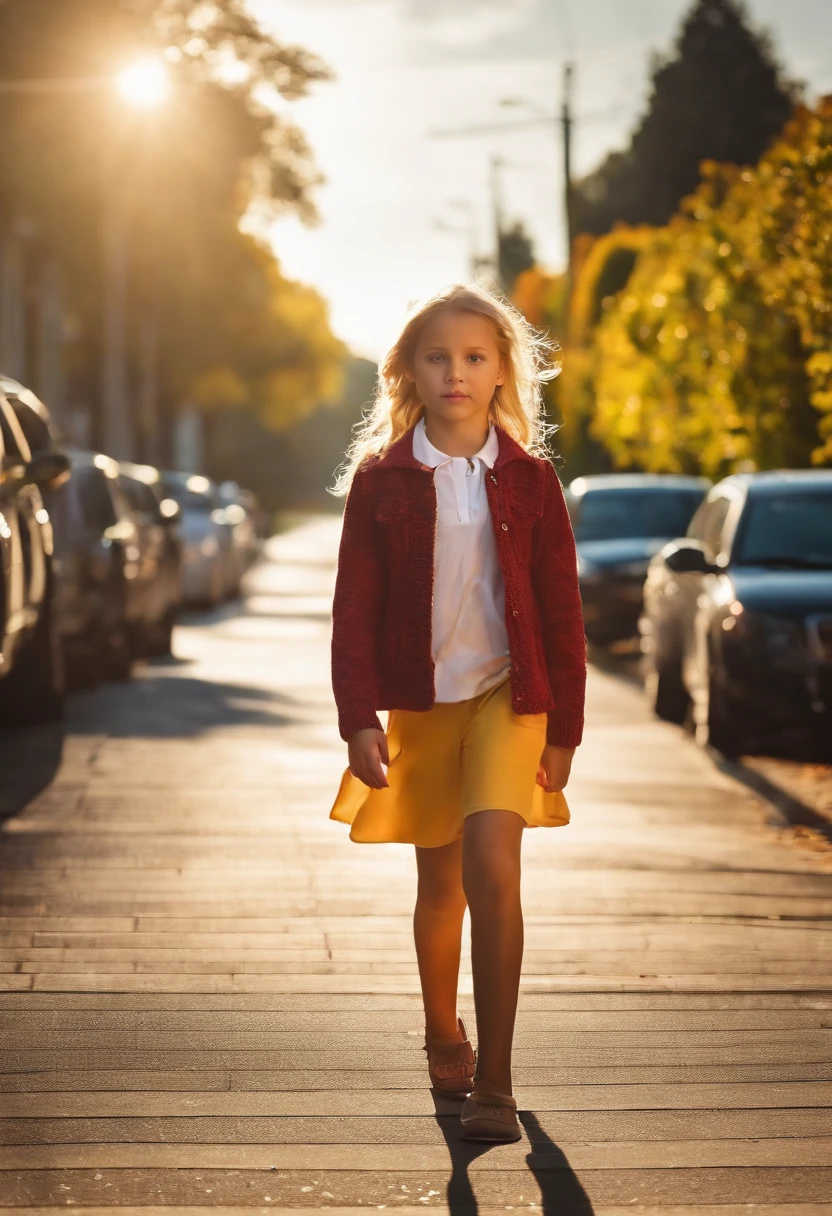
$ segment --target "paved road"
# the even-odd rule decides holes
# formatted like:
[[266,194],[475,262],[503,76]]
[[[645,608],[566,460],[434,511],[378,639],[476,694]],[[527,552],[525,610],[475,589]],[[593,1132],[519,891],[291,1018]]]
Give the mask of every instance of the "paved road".
[[527,833],[524,857],[528,939],[515,1059],[525,1141],[485,1151],[460,1144],[452,1107],[434,1103],[425,1083],[415,965],[409,931],[415,872],[407,846],[353,846],[326,815],[345,760],[328,695],[328,617],[337,527],[325,519],[273,540],[246,602],[197,620],[177,633],[178,662],[150,666],[135,681],[75,697],[64,744],[49,730],[8,739],[0,746],[5,804],[32,797],[0,832],[0,1208],[150,1212],[294,1207],[474,1210],[536,1208],[561,1216],[624,1212],[832,1214],[832,856],[772,822],[770,809],[722,774],[674,728],[650,720],[636,690],[606,673],[591,676],[588,736],[571,783],[572,827]]

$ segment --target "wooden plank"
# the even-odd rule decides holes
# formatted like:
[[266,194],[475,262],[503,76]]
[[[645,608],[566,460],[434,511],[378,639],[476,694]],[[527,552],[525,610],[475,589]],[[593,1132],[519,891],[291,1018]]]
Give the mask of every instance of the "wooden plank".
[[[0,1171],[0,1204],[4,1207],[32,1204],[43,1206],[69,1202],[84,1207],[117,1196],[121,1206],[140,1206],[156,1196],[177,1207],[202,1203],[271,1210],[271,1205],[297,1208],[389,1206],[399,1193],[411,1204],[423,1197],[440,1205],[448,1191],[448,1165],[434,1175],[424,1172],[328,1172],[129,1169]],[[832,1171],[823,1167],[800,1168],[774,1167],[579,1171],[530,1169],[480,1172],[472,1182],[465,1168],[472,1151],[468,1149],[458,1157],[453,1194],[469,1201],[473,1193],[478,1207],[527,1207],[533,1202],[550,1211],[575,1211],[583,1216],[608,1206],[625,1206],[635,1198],[646,1207],[680,1206],[695,1196],[699,1206],[826,1203],[832,1190]]]
[[[376,1116],[360,1114],[348,1120],[335,1116],[219,1116],[191,1115],[102,1118],[6,1118],[0,1123],[4,1145],[107,1143],[226,1144],[350,1144],[415,1145],[442,1144],[459,1132],[458,1113],[438,1116]],[[536,1112],[525,1128],[528,1141],[544,1145],[583,1142],[677,1141],[809,1138],[829,1135],[829,1112],[824,1109],[781,1109],[681,1111],[656,1110]]]
[[[323,1173],[348,1171],[428,1173],[441,1174],[448,1166],[448,1146],[334,1145],[211,1144],[187,1145],[101,1143],[88,1145],[8,1146],[0,1160],[0,1170],[83,1169],[94,1163],[97,1169],[251,1169]],[[753,1140],[636,1141],[588,1144],[567,1142],[548,1152],[543,1145],[532,1149],[533,1160],[528,1160],[529,1145],[525,1142],[501,1146],[501,1152],[476,1155],[468,1164],[468,1174],[538,1170],[697,1170],[705,1159],[711,1168],[832,1167],[832,1137]]]
[[[186,1034],[197,1032],[246,1034],[269,1033],[313,1034],[324,1044],[334,1036],[344,1037],[344,1010],[331,1007],[323,1010],[233,1010],[199,1011],[96,1009],[6,1011],[0,1020],[0,1049],[5,1045],[5,1038],[23,1032],[28,1035],[48,1030],[51,1036],[65,1033],[134,1031]],[[525,1047],[558,1046],[577,1033],[597,1039],[604,1037],[631,1036],[669,1032],[690,1036],[723,1031],[749,1033],[789,1032],[796,1030],[829,1031],[832,1040],[832,1009],[803,1008],[661,1009],[559,1010],[556,1025],[542,1026],[539,1011],[520,1009],[515,1024]],[[409,1008],[385,1010],[363,1009],[351,1035],[359,1042],[368,1037],[383,1047],[392,1035],[423,1038],[423,1010],[414,1003]]]
[[[428,1088],[418,1091],[377,1089],[363,1092],[358,1100],[345,1091],[204,1093],[135,1093],[7,1094],[2,1101],[6,1117],[111,1117],[141,1115],[307,1115],[324,1114],[348,1117],[360,1110],[362,1114],[432,1115],[435,1106]],[[559,1110],[706,1109],[812,1107],[829,1107],[832,1103],[832,1085],[824,1082],[781,1082],[758,1085],[753,1084],[665,1086],[660,1085],[535,1087],[517,1090],[517,1098],[524,1108],[537,1111]]]
[[[421,994],[355,994],[334,990],[327,993],[244,994],[132,993],[30,993],[24,997],[0,993],[0,1010],[67,1011],[73,1010],[274,1011],[281,1012],[411,1010],[421,1017]],[[761,993],[714,990],[707,992],[664,991],[657,993],[639,993],[615,991],[526,991],[521,994],[518,1017],[530,1012],[557,1012],[563,1010],[603,1011],[611,1009],[692,1010],[807,1008],[832,1011],[832,988],[796,992],[766,991]],[[473,1016],[473,1005],[463,998],[461,1008],[464,1015]]]
[[[639,1216],[832,1216],[832,1203],[809,1203],[791,1204],[774,1204],[664,1205],[660,1208],[641,1205],[637,1208],[604,1206],[594,1208],[594,1216],[631,1216],[635,1209]],[[178,1206],[144,1205],[140,1207],[118,1206],[118,1216],[209,1216],[239,1216],[240,1208],[217,1205],[211,1207],[186,1205]],[[66,1207],[6,1207],[3,1216],[64,1216]],[[297,1211],[297,1207],[281,1207],[271,1204],[264,1207],[247,1207],[248,1213],[275,1216],[286,1216]],[[327,1206],[328,1216],[366,1216],[366,1207]],[[458,1216],[458,1207],[450,1208],[430,1197],[430,1211],[446,1216]],[[84,1205],[85,1216],[113,1216],[113,1208]],[[395,1210],[403,1216],[417,1216],[424,1211],[424,1206],[412,1207],[397,1202]],[[478,1216],[496,1216],[506,1209],[484,1206],[479,1206]],[[528,1207],[534,1208],[540,1206],[531,1202]]]
[[[341,1088],[364,1090],[378,1088],[381,1071],[386,1089],[422,1089],[427,1081],[424,1066],[416,1068],[411,1061],[396,1058],[386,1063],[369,1055],[360,1068],[338,1056],[326,1061],[310,1059],[310,1064],[327,1064],[319,1068],[275,1069],[275,1061],[262,1052],[261,1069],[252,1069],[246,1052],[220,1061],[212,1058],[194,1062],[186,1071],[158,1067],[162,1062],[152,1053],[121,1054],[102,1062],[99,1053],[91,1053],[88,1061],[69,1055],[55,1068],[52,1052],[48,1061],[39,1058],[39,1053],[27,1053],[27,1060],[9,1059],[9,1071],[0,1071],[0,1092],[91,1091],[116,1090],[327,1090]],[[832,1062],[695,1065],[592,1066],[582,1065],[555,1068],[514,1063],[513,1082],[519,1087],[612,1084],[620,1085],[649,1083],[669,1085],[699,1083],[721,1084],[802,1081],[832,1081]],[[81,1068],[82,1063],[111,1063],[109,1068]],[[228,1070],[220,1070],[224,1061]]]
[[[636,1210],[639,1216],[832,1216],[832,1203],[775,1204],[663,1205],[659,1208],[640,1205]],[[140,1207],[118,1206],[118,1216],[208,1216],[239,1216],[240,1209],[221,1206],[175,1206],[144,1205]],[[63,1216],[66,1207],[8,1207],[4,1209],[5,1216]],[[248,1213],[275,1216],[286,1216],[297,1211],[297,1207],[282,1207],[271,1204],[265,1207],[247,1207]],[[328,1216],[366,1216],[366,1207],[327,1206]],[[632,1216],[633,1207],[613,1207],[606,1205],[594,1208],[594,1216]],[[430,1198],[430,1210],[445,1216],[458,1216],[458,1207],[450,1208]],[[85,1216],[113,1216],[113,1208],[84,1205]],[[395,1210],[403,1216],[417,1216],[424,1211],[424,1207],[411,1207],[398,1203]],[[477,1208],[480,1216],[496,1216],[506,1209],[481,1206]],[[532,1203],[528,1207],[534,1208],[540,1206]]]

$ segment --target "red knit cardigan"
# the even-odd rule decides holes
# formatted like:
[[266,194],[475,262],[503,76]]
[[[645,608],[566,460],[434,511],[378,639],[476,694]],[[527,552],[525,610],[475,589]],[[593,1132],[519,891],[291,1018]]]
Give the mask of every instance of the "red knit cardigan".
[[[381,729],[377,709],[428,710],[435,702],[432,623],[436,497],[432,468],[419,463],[412,454],[413,427],[381,457],[372,459],[357,470],[346,502],[333,606],[332,680],[341,737],[346,740],[363,727]],[[567,748],[578,746],[582,735],[586,670],[586,647],[578,582],[575,543],[560,483],[551,462],[531,455],[498,426],[499,451],[492,470],[486,470],[485,484],[505,588],[505,618],[509,644],[512,705],[517,714],[548,712],[547,742]]]

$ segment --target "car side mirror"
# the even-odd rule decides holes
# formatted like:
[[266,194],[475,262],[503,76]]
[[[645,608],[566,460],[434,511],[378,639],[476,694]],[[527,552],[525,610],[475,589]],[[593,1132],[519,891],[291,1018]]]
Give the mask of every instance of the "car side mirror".
[[668,551],[663,554],[663,560],[668,569],[677,574],[692,573],[704,574],[717,572],[721,569],[709,561],[704,549],[693,543],[674,544]]
[[54,450],[44,450],[34,454],[29,462],[24,468],[23,484],[33,484],[39,486],[44,486],[54,483],[60,484],[71,471],[71,464],[69,459],[64,453]]

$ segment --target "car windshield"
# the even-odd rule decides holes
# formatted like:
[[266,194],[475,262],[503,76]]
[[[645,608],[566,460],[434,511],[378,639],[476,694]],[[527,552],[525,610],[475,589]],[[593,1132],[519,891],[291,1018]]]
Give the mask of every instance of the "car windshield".
[[579,500],[574,500],[573,515],[576,539],[580,542],[632,538],[665,538],[670,539],[684,535],[691,517],[701,502],[704,490],[677,488],[596,489],[586,491]]
[[737,541],[735,560],[741,564],[789,568],[832,569],[832,491],[820,490],[814,492],[763,496],[751,499],[744,513]]
[[183,511],[187,511],[209,513],[214,509],[216,504],[213,498],[209,493],[197,492],[187,489],[184,485],[173,483],[166,483],[165,492],[179,504]]

